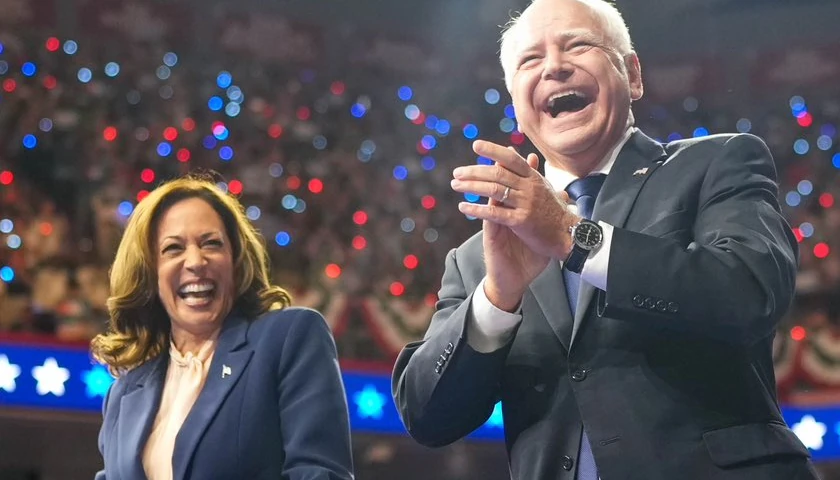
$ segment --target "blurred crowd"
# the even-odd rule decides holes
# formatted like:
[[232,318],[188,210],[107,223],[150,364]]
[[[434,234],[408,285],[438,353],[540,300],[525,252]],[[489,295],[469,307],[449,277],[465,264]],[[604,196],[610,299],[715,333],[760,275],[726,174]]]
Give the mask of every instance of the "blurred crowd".
[[[458,197],[448,187],[453,167],[479,161],[470,149],[472,138],[485,138],[529,152],[532,148],[516,130],[512,112],[500,78],[441,82],[438,78],[410,78],[380,69],[356,68],[338,72],[297,63],[269,62],[205,46],[203,52],[171,51],[156,43],[96,44],[5,32],[0,38],[0,270],[0,330],[53,334],[64,340],[85,341],[106,325],[107,270],[132,206],[160,181],[190,171],[211,171],[221,187],[238,195],[269,245],[276,281],[306,299],[309,291],[322,291],[319,302],[334,294],[349,299],[351,315],[364,316],[351,306],[365,297],[384,304],[395,299],[428,311],[437,291],[445,254],[479,229],[481,225],[457,212]],[[645,100],[636,106],[637,125],[660,141],[736,130],[764,137],[778,162],[782,207],[801,243],[800,297],[784,327],[781,341],[804,340],[790,328],[832,329],[839,318],[833,298],[840,285],[840,256],[831,241],[840,231],[840,207],[833,201],[839,194],[836,126],[840,124],[840,104],[836,92],[822,90],[798,97],[770,93],[758,100],[709,95],[659,102]],[[392,353],[376,354],[357,348],[352,356],[387,359]],[[422,335],[423,325],[399,325],[407,336]],[[350,329],[376,329],[376,321],[351,322]],[[377,337],[377,333],[356,333],[361,337]]]

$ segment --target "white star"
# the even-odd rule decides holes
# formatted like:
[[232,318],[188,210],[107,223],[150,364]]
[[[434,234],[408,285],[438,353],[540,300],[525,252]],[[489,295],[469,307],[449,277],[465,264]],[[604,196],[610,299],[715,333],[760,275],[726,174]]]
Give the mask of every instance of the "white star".
[[37,381],[36,391],[40,395],[44,395],[51,393],[57,396],[63,396],[65,392],[64,383],[68,380],[70,375],[68,369],[60,367],[54,358],[50,357],[45,360],[43,365],[32,368],[32,375]]
[[800,421],[792,426],[793,431],[806,447],[813,450],[820,450],[823,446],[823,438],[827,430],[825,423],[817,422],[813,416],[809,415],[804,415]]
[[0,388],[10,393],[14,392],[16,388],[16,384],[15,380],[20,374],[20,367],[14,364],[10,364],[8,358],[5,354],[0,356]]

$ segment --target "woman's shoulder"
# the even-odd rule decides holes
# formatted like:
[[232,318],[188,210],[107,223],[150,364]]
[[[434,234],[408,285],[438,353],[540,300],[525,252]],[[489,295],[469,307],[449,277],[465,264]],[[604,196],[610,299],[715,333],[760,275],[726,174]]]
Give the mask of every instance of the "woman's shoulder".
[[285,307],[287,308],[269,311],[257,317],[252,323],[251,329],[256,333],[273,335],[276,334],[293,335],[316,331],[329,331],[329,327],[325,319],[321,313],[313,309],[302,307]]

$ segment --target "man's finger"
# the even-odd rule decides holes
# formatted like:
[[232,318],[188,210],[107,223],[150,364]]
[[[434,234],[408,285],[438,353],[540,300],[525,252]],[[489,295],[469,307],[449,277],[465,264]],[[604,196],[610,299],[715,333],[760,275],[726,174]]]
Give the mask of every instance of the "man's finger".
[[531,174],[531,169],[526,161],[514,150],[489,141],[481,140],[476,140],[473,144],[473,149],[476,154],[490,159],[519,176],[526,177]]

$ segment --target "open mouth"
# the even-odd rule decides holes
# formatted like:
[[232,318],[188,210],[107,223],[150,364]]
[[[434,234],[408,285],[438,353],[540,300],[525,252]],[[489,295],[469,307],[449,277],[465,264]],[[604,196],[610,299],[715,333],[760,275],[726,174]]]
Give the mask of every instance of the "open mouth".
[[564,92],[566,93],[552,95],[549,99],[547,105],[547,112],[554,118],[563,113],[571,113],[580,111],[592,103],[592,99],[587,95],[577,91]]
[[178,291],[178,295],[188,306],[203,306],[208,304],[214,299],[216,288],[215,283],[211,281],[202,281],[198,282],[193,282],[182,285]]

